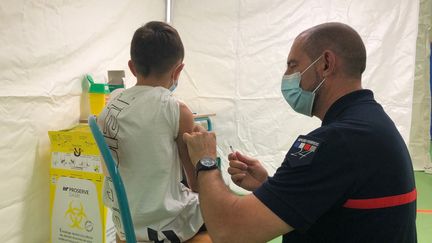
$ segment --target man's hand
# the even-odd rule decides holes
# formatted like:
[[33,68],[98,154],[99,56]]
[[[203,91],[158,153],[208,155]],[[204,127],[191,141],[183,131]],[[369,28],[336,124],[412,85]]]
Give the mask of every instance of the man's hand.
[[230,162],[230,167],[228,168],[228,172],[231,176],[232,181],[237,185],[247,190],[252,191],[260,187],[263,182],[267,180],[268,174],[266,170],[262,166],[258,160],[251,158],[247,156],[243,155],[237,151],[235,153],[231,153],[227,156]]
[[189,133],[183,133],[183,140],[187,145],[190,158],[192,163],[195,167],[199,160],[205,157],[209,157],[215,159],[216,159],[216,136],[213,132],[209,132],[199,125],[195,125],[193,132]]

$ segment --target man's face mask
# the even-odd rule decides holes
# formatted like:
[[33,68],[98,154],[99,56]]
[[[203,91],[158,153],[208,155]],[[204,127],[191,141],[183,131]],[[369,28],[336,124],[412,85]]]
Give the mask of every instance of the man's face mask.
[[311,117],[315,94],[322,85],[325,80],[325,77],[312,92],[303,90],[300,86],[301,76],[323,56],[321,55],[305,69],[302,73],[298,72],[288,75],[284,75],[282,79],[281,88],[282,93],[284,97],[288,104],[292,107],[294,111]]

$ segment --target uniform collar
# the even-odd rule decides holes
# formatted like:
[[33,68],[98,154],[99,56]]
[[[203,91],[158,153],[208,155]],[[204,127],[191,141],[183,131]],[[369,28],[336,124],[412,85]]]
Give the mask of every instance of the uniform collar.
[[367,101],[374,101],[374,96],[372,91],[367,89],[364,89],[360,90],[354,91],[345,95],[340,98],[335,102],[334,102],[326,113],[322,122],[322,126],[327,125],[336,120],[337,120],[338,116],[349,106]]

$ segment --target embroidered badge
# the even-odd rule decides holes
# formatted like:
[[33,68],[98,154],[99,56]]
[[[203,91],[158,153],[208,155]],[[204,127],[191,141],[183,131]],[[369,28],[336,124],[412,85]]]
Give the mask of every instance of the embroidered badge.
[[289,164],[293,167],[301,166],[310,164],[317,150],[322,142],[318,139],[310,136],[304,136],[300,135],[297,139],[289,151],[286,157],[286,160],[287,158]]

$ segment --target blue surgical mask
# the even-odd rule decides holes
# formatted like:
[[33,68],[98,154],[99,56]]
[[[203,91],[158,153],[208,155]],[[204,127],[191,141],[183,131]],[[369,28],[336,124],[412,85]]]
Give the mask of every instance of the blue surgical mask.
[[303,90],[300,86],[301,76],[323,56],[320,56],[305,69],[302,73],[298,72],[288,75],[284,75],[282,80],[281,89],[283,95],[288,104],[292,107],[294,111],[308,116],[312,116],[312,110],[315,98],[315,94],[322,85],[325,80],[324,78],[312,92]]
[[172,93],[177,87],[178,83],[179,82],[175,80],[174,82],[173,80],[173,84],[172,84],[169,89]]
[[[177,88],[178,84],[178,80],[173,80],[173,84],[169,87],[170,92],[172,92]],[[181,62],[179,65],[175,67],[175,71],[176,70],[183,64]]]

